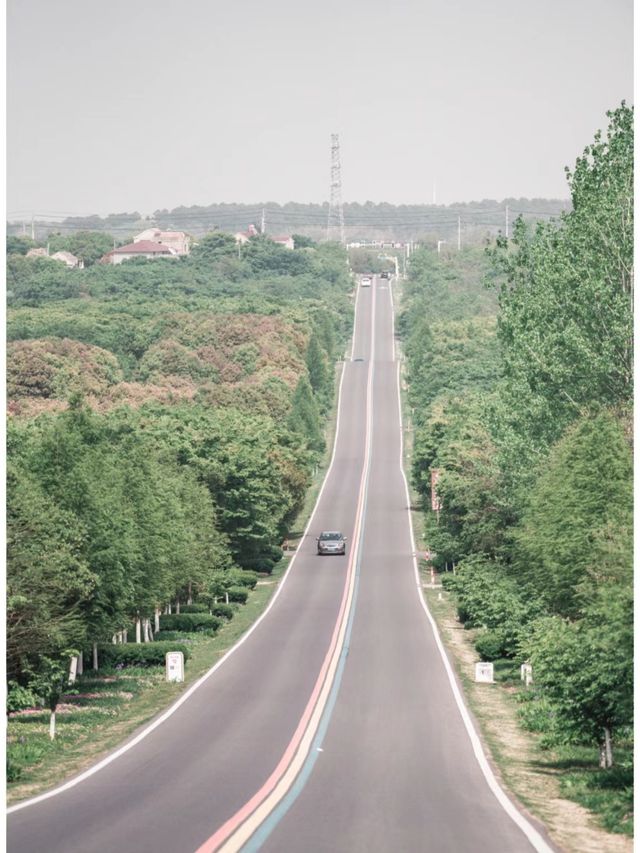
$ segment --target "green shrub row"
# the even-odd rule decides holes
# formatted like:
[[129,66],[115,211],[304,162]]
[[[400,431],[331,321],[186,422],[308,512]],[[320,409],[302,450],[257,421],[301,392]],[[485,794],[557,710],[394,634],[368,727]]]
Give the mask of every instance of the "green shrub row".
[[247,588],[243,587],[230,587],[227,591],[229,602],[245,604],[248,598],[249,592]]
[[195,632],[205,630],[217,631],[222,621],[218,617],[205,613],[181,613],[179,614],[165,614],[160,616],[160,626],[161,630],[170,630],[188,632]]
[[[240,587],[244,587],[252,589],[255,587],[259,577],[258,572],[250,569],[241,569],[234,568],[223,571],[217,574],[215,580],[218,586],[224,588],[229,586]],[[268,571],[272,570],[275,561],[269,560],[271,567]],[[258,561],[269,558],[259,557]]]
[[231,604],[221,603],[213,604],[210,609],[211,614],[217,617],[223,618],[227,620],[232,620],[235,611]]
[[118,665],[127,666],[164,666],[167,652],[182,651],[186,663],[190,655],[187,645],[173,641],[156,641],[149,643],[142,643],[106,644],[99,646],[98,653],[101,665],[107,667],[114,667]]
[[191,604],[180,604],[180,614],[205,613],[209,613],[209,609],[207,605],[203,603],[195,603]]
[[[155,640],[159,642],[172,641],[178,641],[184,643],[191,644],[197,640],[188,633],[177,631],[161,630],[155,634]],[[199,632],[197,633],[201,634],[204,632]]]

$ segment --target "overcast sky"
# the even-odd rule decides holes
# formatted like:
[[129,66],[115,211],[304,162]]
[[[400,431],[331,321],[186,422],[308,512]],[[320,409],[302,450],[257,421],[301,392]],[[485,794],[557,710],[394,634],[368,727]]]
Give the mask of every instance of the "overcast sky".
[[437,203],[516,197],[568,198],[564,167],[573,165],[598,128],[607,128],[606,111],[633,97],[633,1],[629,0],[329,0],[260,0],[7,0],[7,217],[127,212],[226,202],[321,202],[329,199],[330,134],[340,134],[343,201],[431,204],[435,190]]

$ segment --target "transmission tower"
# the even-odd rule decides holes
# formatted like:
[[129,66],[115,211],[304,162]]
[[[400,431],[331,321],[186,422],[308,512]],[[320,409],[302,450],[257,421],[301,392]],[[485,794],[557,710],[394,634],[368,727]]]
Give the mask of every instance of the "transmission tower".
[[345,244],[344,221],[342,199],[340,153],[339,138],[338,134],[331,134],[331,166],[330,197],[327,228],[327,240],[339,240],[340,244]]

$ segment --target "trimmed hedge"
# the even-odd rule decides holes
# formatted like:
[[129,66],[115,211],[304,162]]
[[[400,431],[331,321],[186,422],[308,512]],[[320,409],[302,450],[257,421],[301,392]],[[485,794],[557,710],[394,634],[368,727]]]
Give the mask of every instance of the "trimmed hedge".
[[190,656],[189,648],[183,643],[172,641],[164,641],[163,642],[112,644],[103,644],[98,647],[98,653],[99,663],[103,666],[165,666],[165,657],[168,652],[181,651],[186,662]]
[[246,587],[254,590],[258,580],[258,573],[250,570],[241,570],[243,571],[233,572],[232,578],[234,583],[238,586]]
[[215,631],[220,627],[221,621],[218,617],[205,613],[182,613],[178,614],[165,614],[160,616],[160,626],[161,630],[170,630],[188,632],[195,632],[204,630]]
[[158,642],[173,641],[179,641],[183,643],[190,644],[197,642],[197,638],[195,638],[191,635],[184,632],[176,631],[160,631],[155,634],[155,638]]
[[246,567],[246,571],[254,574],[258,572],[265,574],[271,574],[275,568],[276,562],[268,557],[258,557],[249,559],[243,562]]
[[211,605],[211,613],[215,616],[229,620],[233,619],[234,612],[234,608],[229,604],[221,603]]
[[243,587],[230,587],[227,591],[230,602],[245,604],[248,598],[249,592],[247,588]]
[[175,615],[180,615],[184,613],[190,614],[193,613],[209,613],[209,609],[207,605],[202,603],[195,603],[191,604],[180,604],[180,614]]

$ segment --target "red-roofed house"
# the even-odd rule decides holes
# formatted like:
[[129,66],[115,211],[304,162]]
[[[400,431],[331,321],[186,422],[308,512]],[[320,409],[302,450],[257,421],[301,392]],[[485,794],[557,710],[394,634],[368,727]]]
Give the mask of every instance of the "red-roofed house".
[[139,234],[132,239],[134,243],[146,241],[150,241],[162,244],[175,250],[178,255],[188,255],[189,251],[190,243],[188,235],[184,232],[180,231],[163,231],[157,228],[149,228]]
[[105,255],[100,262],[116,265],[133,258],[144,257],[150,259],[161,257],[177,257],[178,255],[175,249],[161,243],[144,240],[116,248]]

